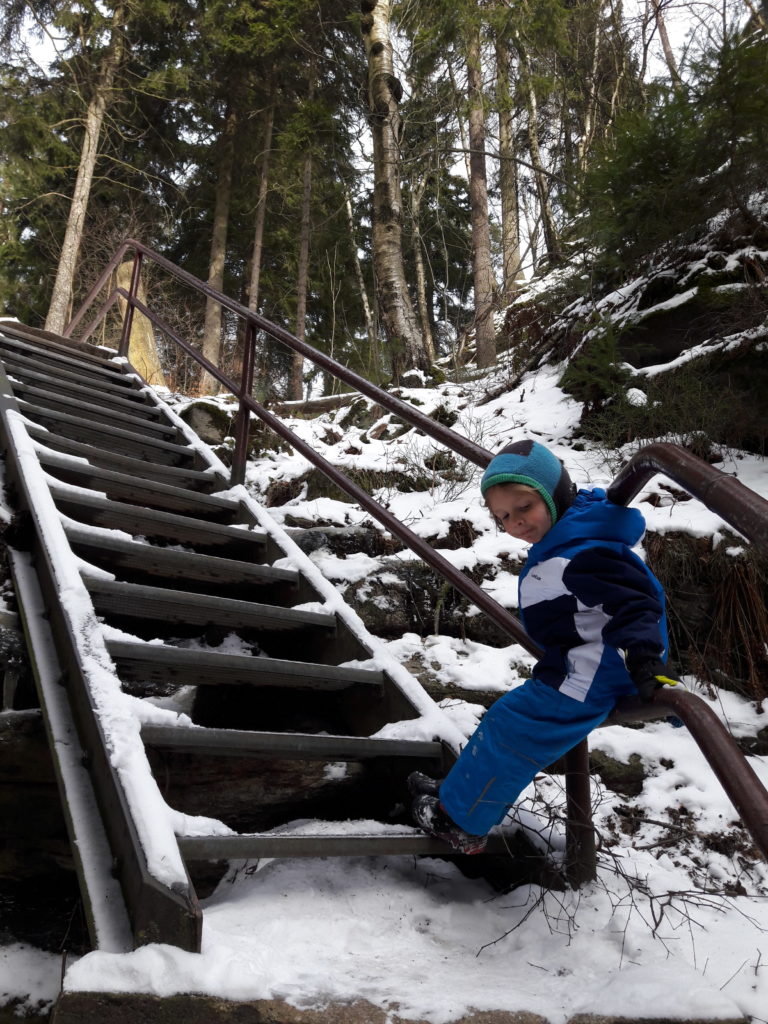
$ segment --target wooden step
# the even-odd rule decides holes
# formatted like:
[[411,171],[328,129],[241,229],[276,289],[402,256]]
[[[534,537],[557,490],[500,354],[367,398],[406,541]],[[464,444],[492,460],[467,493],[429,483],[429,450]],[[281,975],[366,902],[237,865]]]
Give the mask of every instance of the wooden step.
[[[144,405],[150,408],[159,408],[152,400],[149,393],[135,378],[121,375],[113,378],[104,374],[92,376],[80,369],[67,369],[61,365],[56,365],[54,370],[46,370],[46,375],[61,381],[65,381],[99,389],[102,393],[114,395],[139,407]],[[0,354],[5,365],[24,375],[30,370],[39,372],[45,369],[45,363],[37,353],[33,356],[11,349],[3,349],[3,340],[0,334]]]
[[56,412],[17,398],[20,411],[28,418],[46,427],[51,431],[82,442],[106,448],[131,457],[168,465],[190,465],[196,460],[197,454],[192,448],[153,438],[117,427],[109,427],[62,412]]
[[64,482],[87,488],[106,495],[110,500],[136,502],[154,509],[169,511],[188,516],[201,517],[207,521],[234,522],[242,509],[239,501],[221,496],[215,496],[155,481],[138,479],[133,475],[93,466],[79,459],[48,449],[42,449],[38,451],[38,459],[48,472]]
[[323,612],[312,612],[208,595],[115,581],[86,579],[86,585],[98,614],[112,614],[132,619],[150,620],[187,626],[221,626],[230,629],[240,628],[274,632],[318,629],[333,633],[336,627],[335,615]]
[[143,725],[141,731],[142,738],[146,745],[182,753],[231,757],[246,757],[310,760],[326,762],[352,762],[383,758],[412,758],[434,762],[435,769],[439,770],[442,760],[442,745],[437,742],[304,733],[269,732],[197,727]]
[[148,480],[190,489],[203,493],[228,488],[228,481],[211,469],[200,470],[154,463],[109,451],[96,444],[89,444],[54,433],[41,425],[28,422],[27,431],[39,444],[47,447],[49,451],[64,453],[86,461],[92,466],[110,469],[132,476],[138,486],[143,486]]
[[85,385],[81,376],[61,370],[56,370],[56,376],[40,372],[32,367],[32,361],[9,358],[4,358],[4,362],[9,379],[24,385],[37,387],[49,392],[69,397],[80,396],[87,402],[97,402],[102,409],[107,398],[109,408],[126,412],[136,417],[158,421],[164,416],[161,407],[147,401],[143,392],[117,388],[113,385],[101,381],[92,387]]
[[263,531],[204,521],[192,517],[111,500],[98,494],[83,491],[73,492],[67,485],[51,480],[50,489],[59,510],[76,520],[110,528],[123,530],[131,534],[166,540],[176,543],[216,547],[230,546],[235,550],[249,550],[248,558],[263,562],[267,536]]
[[[376,822],[351,822],[345,825],[337,822],[315,822],[315,834],[298,834],[294,831],[247,834],[228,836],[178,837],[179,847],[185,860],[212,860],[274,858],[333,857],[411,855],[434,856],[456,856],[455,852],[444,842],[415,829],[383,825]],[[504,830],[490,835],[485,853],[510,856]]]
[[0,351],[9,349],[15,352],[22,352],[38,360],[115,382],[124,382],[126,387],[136,387],[138,382],[127,377],[122,364],[118,364],[103,356],[96,355],[86,349],[61,343],[61,339],[54,341],[37,337],[32,333],[32,329],[19,329],[18,325],[11,325],[3,321],[0,325]]
[[[177,427],[138,415],[130,414],[114,408],[114,398],[109,395],[109,401],[97,405],[77,397],[72,398],[14,379],[12,383],[15,396],[25,400],[36,407],[51,411],[75,416],[90,423],[104,424],[110,428],[117,428],[131,432],[137,436],[178,442],[179,432]],[[80,389],[87,393],[86,389]]]
[[191,580],[204,583],[229,586],[244,585],[255,587],[277,586],[298,587],[299,575],[296,570],[272,567],[268,565],[172,549],[125,539],[118,534],[106,530],[86,528],[65,520],[64,527],[71,545],[78,555],[102,567],[127,569],[165,578]]
[[67,353],[74,353],[87,360],[114,365],[114,360],[117,356],[117,351],[112,348],[103,346],[90,342],[67,337],[41,328],[37,328],[11,320],[0,318],[0,333],[24,339],[51,349]]
[[333,692],[361,686],[373,693],[380,692],[385,679],[382,671],[351,666],[342,666],[196,650],[178,647],[120,640],[107,640],[110,655],[116,663],[120,677],[127,681],[146,683],[173,683],[177,685],[247,685],[253,687],[279,687]]

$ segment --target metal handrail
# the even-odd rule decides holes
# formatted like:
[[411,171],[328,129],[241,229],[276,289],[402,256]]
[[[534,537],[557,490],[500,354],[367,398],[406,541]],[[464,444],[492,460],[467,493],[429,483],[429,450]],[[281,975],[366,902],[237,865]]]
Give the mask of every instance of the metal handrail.
[[[536,657],[540,656],[541,650],[527,634],[515,616],[497,602],[485,591],[372,497],[348,476],[330,463],[284,423],[249,394],[239,396],[242,405],[257,416],[373,516],[388,530],[434,569]],[[238,394],[236,383],[182,338],[167,324],[138,299],[134,299],[134,306],[189,354],[195,358],[207,372],[233,393]],[[116,289],[125,299],[129,298],[128,292],[123,289]],[[490,453],[485,453],[489,462],[491,457]]]
[[736,479],[717,469],[676,444],[658,442],[646,446],[634,454],[617,475],[607,492],[609,499],[618,504],[628,504],[648,480],[660,472],[681,485],[691,494],[761,549],[768,549],[768,502]]
[[[249,414],[253,412],[432,567],[535,657],[542,653],[515,617],[434,549],[405,526],[346,475],[332,465],[250,395],[256,329],[264,332],[474,464],[485,467],[493,456],[488,451],[432,419],[271,322],[178,267],[135,239],[125,240],[63,333],[69,337],[130,247],[136,251],[130,289],[115,288],[79,341],[87,341],[119,294],[127,301],[119,354],[127,357],[133,312],[136,308],[239,399],[232,479],[240,484],[244,478]],[[653,475],[663,472],[720,515],[728,523],[761,548],[768,540],[768,502],[737,481],[674,444],[656,443],[636,453],[608,489],[608,498],[618,504],[627,504]],[[693,734],[764,857],[768,860],[768,793],[733,740],[704,702],[694,694],[659,689],[651,705],[643,705],[635,698],[621,700],[610,720],[636,721],[665,715],[661,708],[670,707]],[[144,255],[182,281],[246,320],[246,352],[240,383],[230,379],[137,298],[139,274]],[[588,747],[586,739],[568,754],[566,768],[568,807],[568,876],[573,885],[596,877],[596,854],[588,787]]]
[[[479,466],[486,466],[492,455],[475,443],[444,426],[395,396],[381,389],[350,369],[254,311],[230,298],[176,265],[135,239],[127,239],[120,247],[72,319],[63,331],[64,336],[70,337],[96,296],[106,283],[130,247],[137,251],[129,294],[123,292],[129,304],[128,316],[132,316],[132,306],[139,308],[137,299],[138,279],[136,264],[141,264],[140,257],[145,256],[176,278],[220,304],[269,336],[296,352],[415,427],[442,442],[458,454]],[[86,341],[105,314],[101,311],[79,340]],[[125,321],[120,353],[127,356],[127,341],[131,329],[125,330]],[[190,349],[190,353],[201,365],[205,365],[200,354]],[[239,394],[240,388],[232,387],[233,394]]]

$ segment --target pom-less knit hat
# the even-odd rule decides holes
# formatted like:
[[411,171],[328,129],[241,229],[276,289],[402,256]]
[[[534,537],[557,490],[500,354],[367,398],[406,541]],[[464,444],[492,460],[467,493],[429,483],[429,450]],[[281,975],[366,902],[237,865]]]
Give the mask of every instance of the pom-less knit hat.
[[509,483],[523,484],[535,489],[541,496],[548,508],[553,526],[572,503],[575,487],[562,463],[543,444],[530,440],[510,443],[490,461],[482,477],[480,486],[483,497],[495,485]]

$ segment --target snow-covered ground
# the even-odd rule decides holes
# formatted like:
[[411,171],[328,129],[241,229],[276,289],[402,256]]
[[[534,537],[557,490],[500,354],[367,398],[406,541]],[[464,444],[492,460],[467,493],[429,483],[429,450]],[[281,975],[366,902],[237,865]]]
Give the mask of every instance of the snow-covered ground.
[[[67,990],[207,994],[237,1000],[280,998],[302,1007],[362,999],[404,1018],[443,1024],[475,1010],[531,1010],[558,1024],[581,1012],[670,1019],[751,1017],[752,1024],[768,1022],[768,865],[751,858],[735,812],[687,731],[660,721],[640,729],[611,726],[593,733],[590,745],[623,762],[637,755],[647,775],[639,796],[621,796],[594,781],[595,822],[601,837],[598,881],[578,892],[546,892],[526,886],[502,896],[439,860],[403,858],[237,862],[206,902],[202,952],[198,955],[155,944],[124,955],[96,952],[68,962],[63,984]],[[493,452],[510,440],[533,436],[551,446],[580,485],[606,486],[614,476],[601,451],[570,442],[581,408],[557,388],[558,370],[546,366],[494,401],[479,404],[488,380],[404,391],[428,413],[438,405],[459,415],[454,428]],[[428,492],[381,491],[380,500],[423,537],[446,534],[450,520],[467,519],[480,536],[473,546],[443,553],[461,568],[525,558],[525,545],[495,531],[480,501],[477,469],[465,466],[465,481],[448,483],[436,477]],[[389,654],[403,663],[419,654],[446,686],[504,690],[519,683],[529,658],[516,644],[502,650],[451,638],[408,635],[387,644]],[[378,429],[342,428],[343,409],[290,425],[341,468],[408,471],[435,443],[410,431],[397,438],[384,417]],[[14,997],[32,1005],[53,1000],[59,989],[61,958],[16,944],[0,948],[0,1004]],[[674,501],[655,478],[636,499],[652,530],[722,536],[723,523],[696,501]],[[563,796],[558,779],[542,776],[525,794],[512,816],[533,835],[561,849]],[[760,708],[724,690],[708,701],[736,736],[753,735],[767,724],[768,700]],[[270,511],[279,523],[289,514],[339,526],[367,518],[348,504],[325,498],[310,502],[300,495],[287,506]],[[247,487],[258,498],[273,481],[296,479],[309,468],[300,456],[269,452],[250,465]],[[318,567],[343,585],[365,579],[379,564],[367,556],[340,558],[322,549],[311,556]],[[731,453],[720,467],[768,498],[768,463],[744,453]],[[467,736],[482,708],[447,698],[444,711]],[[505,585],[493,581],[494,595],[508,607],[516,606],[515,577],[504,573]],[[751,757],[754,769],[768,786],[768,757]],[[658,505],[646,500],[651,491],[665,495]]]

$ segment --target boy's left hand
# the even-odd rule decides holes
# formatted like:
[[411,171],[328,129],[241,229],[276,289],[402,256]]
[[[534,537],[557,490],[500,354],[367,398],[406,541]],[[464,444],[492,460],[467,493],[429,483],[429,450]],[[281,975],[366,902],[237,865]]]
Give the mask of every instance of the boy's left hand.
[[628,670],[642,701],[648,703],[652,701],[655,691],[666,685],[674,686],[682,682],[671,669],[657,658],[645,658],[641,660],[633,661],[628,658],[627,663]]

